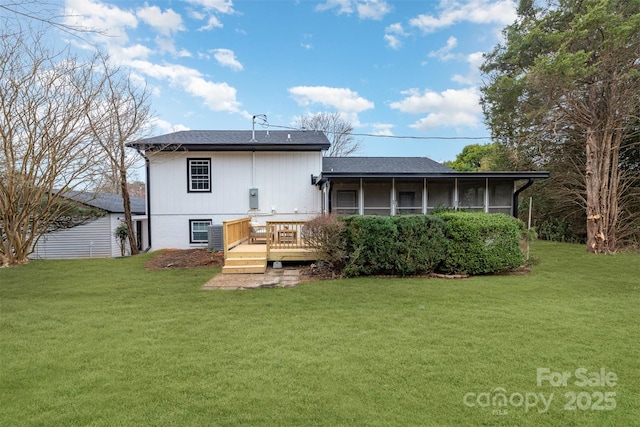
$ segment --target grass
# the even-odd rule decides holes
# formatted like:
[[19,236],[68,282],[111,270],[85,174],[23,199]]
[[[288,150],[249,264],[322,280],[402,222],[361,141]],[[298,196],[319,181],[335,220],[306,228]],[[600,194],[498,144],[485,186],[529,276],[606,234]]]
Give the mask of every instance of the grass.
[[[364,278],[302,284],[295,288],[248,291],[201,291],[199,287],[220,270],[213,268],[147,271],[143,267],[150,254],[130,258],[63,261],[33,261],[21,267],[0,269],[0,425],[15,426],[241,425],[318,426],[369,425],[390,426],[431,425],[640,426],[640,255],[588,256],[582,246],[536,242],[531,251],[542,261],[529,276],[474,277],[468,280]],[[616,386],[575,386],[577,368],[594,372],[604,368],[617,376]],[[462,402],[466,394],[496,393],[502,388],[515,404],[470,407]],[[615,410],[565,409],[574,392],[582,406],[606,392],[615,392]],[[566,387],[537,386],[537,368],[573,374]],[[547,412],[518,405],[518,394],[533,399],[532,394],[554,397]]]

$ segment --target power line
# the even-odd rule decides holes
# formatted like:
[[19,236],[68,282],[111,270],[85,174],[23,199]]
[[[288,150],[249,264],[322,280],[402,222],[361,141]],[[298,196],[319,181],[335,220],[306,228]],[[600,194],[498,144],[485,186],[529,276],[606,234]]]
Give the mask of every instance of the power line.
[[491,140],[491,136],[465,136],[457,137],[435,136],[412,136],[390,135],[373,134],[363,133],[348,133],[328,131],[317,129],[302,129],[289,126],[275,125],[266,123],[265,127],[270,127],[277,128],[300,131],[306,130],[311,131],[321,131],[327,133],[338,134],[336,133],[351,135],[351,136],[368,137],[380,138],[399,139],[429,140]]

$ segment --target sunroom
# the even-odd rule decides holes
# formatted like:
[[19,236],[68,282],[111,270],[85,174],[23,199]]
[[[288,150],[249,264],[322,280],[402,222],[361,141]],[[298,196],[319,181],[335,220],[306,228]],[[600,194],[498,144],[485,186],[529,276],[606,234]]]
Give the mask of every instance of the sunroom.
[[391,158],[345,157],[343,158],[323,158],[323,175],[316,180],[323,193],[323,212],[344,215],[358,214],[363,215],[427,214],[437,209],[459,209],[516,215],[518,206],[518,195],[532,184],[534,179],[549,177],[549,172],[459,172],[427,158]]

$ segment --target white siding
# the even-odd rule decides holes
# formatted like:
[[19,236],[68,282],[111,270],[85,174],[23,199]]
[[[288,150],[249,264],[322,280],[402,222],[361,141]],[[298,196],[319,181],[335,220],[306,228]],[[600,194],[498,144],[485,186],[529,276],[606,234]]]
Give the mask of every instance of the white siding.
[[[258,217],[258,221],[289,219],[308,219],[320,213],[322,192],[311,183],[311,175],[320,175],[322,159],[321,152],[188,152],[155,153],[150,159],[150,192],[152,235],[152,249],[171,248],[180,249],[201,246],[189,244],[189,219],[210,219],[215,224],[249,215]],[[187,191],[187,158],[210,158],[212,166],[212,192],[196,193]],[[258,188],[259,210],[249,210],[249,188]]]
[[46,234],[40,239],[33,252],[30,258],[47,259],[83,258],[96,257],[112,257],[112,251],[111,240],[116,240],[111,237],[111,214],[83,225]]
[[[44,235],[39,241],[29,258],[36,259],[65,259],[99,257],[121,257],[119,242],[113,235],[125,214],[108,214],[104,217],[99,218],[86,224]],[[134,222],[141,221],[143,226],[142,230],[143,250],[148,242],[146,235],[146,217],[138,216]],[[127,242],[127,256],[129,252],[129,247]]]

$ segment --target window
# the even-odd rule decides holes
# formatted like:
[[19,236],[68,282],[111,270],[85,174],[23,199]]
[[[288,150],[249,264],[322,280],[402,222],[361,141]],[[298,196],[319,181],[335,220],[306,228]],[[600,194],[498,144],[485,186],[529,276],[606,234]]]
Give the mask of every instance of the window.
[[436,181],[428,181],[428,204],[427,202],[428,212],[432,212],[434,209],[445,208],[454,208],[454,194],[453,196],[455,185],[454,180],[438,180]]
[[364,215],[390,215],[391,211],[391,196],[392,180],[368,179],[363,181],[364,203]]
[[212,223],[212,221],[208,219],[202,219],[200,220],[190,220],[190,243],[208,243],[208,228]]
[[513,180],[499,180],[489,179],[489,213],[503,213],[509,215],[511,214],[511,210],[514,187]]
[[211,192],[211,159],[196,159],[192,158],[187,160],[188,166],[188,192]]
[[342,214],[358,214],[356,192],[355,190],[338,190],[337,193],[336,207],[336,211]]
[[400,191],[398,194],[398,206],[397,213],[404,213],[408,214],[413,213],[420,213],[418,212],[413,212],[417,209],[413,208],[416,204],[416,193],[412,192]]
[[396,197],[396,214],[422,214],[423,184],[423,180],[403,180],[399,179],[395,181]]
[[332,189],[330,205],[330,210],[334,213],[340,215],[345,215],[358,214],[359,210],[359,199],[358,201],[360,183],[360,179],[347,179],[345,180],[337,180],[331,184]]
[[486,179],[458,179],[458,207],[464,209],[475,211],[484,211],[485,207],[485,201]]

